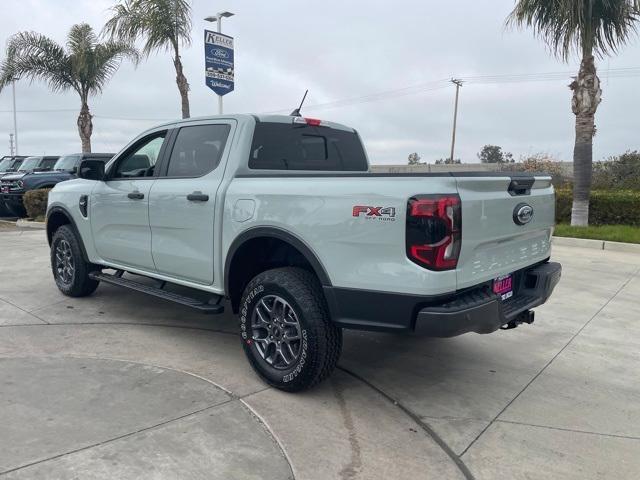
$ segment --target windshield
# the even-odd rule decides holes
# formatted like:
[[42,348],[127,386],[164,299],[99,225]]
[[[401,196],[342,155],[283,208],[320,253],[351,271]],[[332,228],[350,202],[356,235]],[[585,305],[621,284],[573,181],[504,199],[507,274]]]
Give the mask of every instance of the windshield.
[[3,172],[7,170],[10,166],[12,162],[12,160],[11,158],[7,158],[0,161],[0,172]]
[[17,167],[15,166],[19,166],[22,161],[21,159],[15,160],[17,159],[8,158],[3,160],[0,163],[0,172],[6,172],[11,169]]
[[41,159],[41,157],[27,157],[22,163],[20,167],[18,169],[19,172],[31,171],[35,169],[38,165]]
[[69,156],[64,156],[59,159],[54,166],[54,170],[65,170],[69,171],[76,167],[79,156],[77,155],[67,155]]
[[51,170],[55,165],[58,159],[56,158],[46,158],[39,164],[39,168],[45,170]]

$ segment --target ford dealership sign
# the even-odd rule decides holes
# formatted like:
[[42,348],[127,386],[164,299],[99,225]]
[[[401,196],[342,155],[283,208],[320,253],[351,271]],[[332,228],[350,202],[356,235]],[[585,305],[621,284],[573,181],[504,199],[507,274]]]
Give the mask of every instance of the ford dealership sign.
[[232,37],[211,31],[205,30],[205,84],[217,94],[221,96],[226,94],[234,90],[234,41]]

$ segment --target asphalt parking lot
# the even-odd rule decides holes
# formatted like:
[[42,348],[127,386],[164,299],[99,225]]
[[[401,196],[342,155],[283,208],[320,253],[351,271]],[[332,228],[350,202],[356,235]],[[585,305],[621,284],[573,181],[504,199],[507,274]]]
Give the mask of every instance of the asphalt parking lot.
[[0,478],[288,479],[373,479],[464,478],[637,479],[640,475],[640,255],[636,254],[555,246],[554,257],[564,265],[563,278],[550,303],[538,309],[535,324],[484,336],[471,334],[451,339],[430,339],[348,331],[339,369],[331,379],[312,391],[291,395],[268,388],[253,374],[241,352],[233,316],[208,317],[156,299],[103,284],[89,298],[71,299],[60,295],[51,278],[46,240],[43,231],[0,231]]

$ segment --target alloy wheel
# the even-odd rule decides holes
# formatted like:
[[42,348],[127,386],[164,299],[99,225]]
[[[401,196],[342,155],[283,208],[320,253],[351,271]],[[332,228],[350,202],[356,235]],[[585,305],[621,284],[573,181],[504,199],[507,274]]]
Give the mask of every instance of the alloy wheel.
[[57,276],[64,284],[71,284],[73,280],[75,269],[71,247],[67,240],[61,239],[56,246],[55,253],[56,260],[55,263],[55,267]]
[[301,329],[297,314],[291,305],[281,297],[276,295],[265,295],[254,307],[251,320],[252,338],[256,349],[259,354],[271,367],[281,370],[289,368],[295,364],[300,355],[302,347]]

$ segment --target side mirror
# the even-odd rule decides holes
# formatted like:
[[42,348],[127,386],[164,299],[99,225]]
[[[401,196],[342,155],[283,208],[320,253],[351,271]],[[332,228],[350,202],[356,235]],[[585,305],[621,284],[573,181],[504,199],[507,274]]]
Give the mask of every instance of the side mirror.
[[78,172],[78,167],[73,167],[70,171],[70,173],[75,174],[79,173]]
[[77,176],[84,179],[101,181],[104,180],[105,174],[105,163],[100,160],[83,160],[80,164]]

